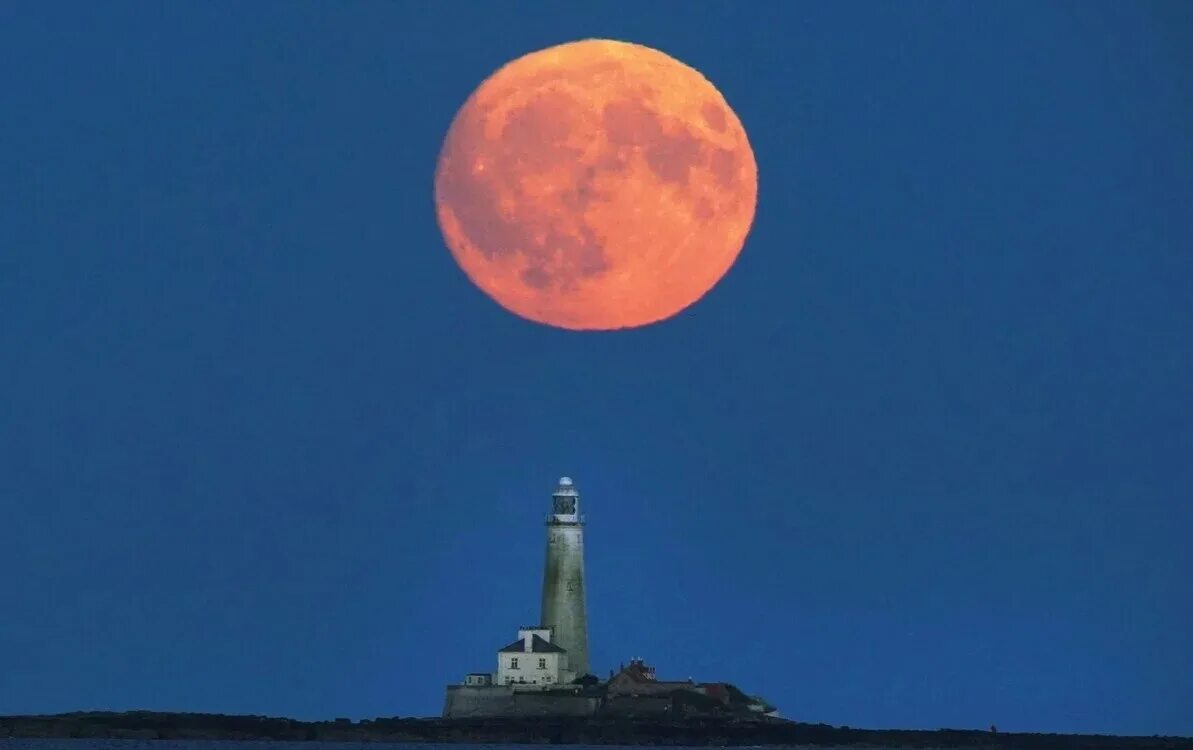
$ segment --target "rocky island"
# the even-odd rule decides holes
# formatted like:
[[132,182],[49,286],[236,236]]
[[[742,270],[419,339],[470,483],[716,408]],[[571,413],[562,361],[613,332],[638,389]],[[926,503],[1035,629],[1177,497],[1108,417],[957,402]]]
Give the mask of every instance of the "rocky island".
[[0,738],[81,738],[149,740],[258,740],[359,742],[661,746],[772,746],[954,749],[969,748],[1032,750],[1193,750],[1192,738],[1004,733],[997,729],[873,730],[800,722],[782,718],[772,703],[727,681],[664,680],[641,658],[632,658],[602,680],[594,674],[589,661],[583,549],[583,517],[580,513],[579,492],[570,478],[562,477],[552,495],[551,513],[547,517],[547,550],[542,589],[541,624],[521,626],[514,641],[496,650],[495,669],[468,673],[462,681],[446,686],[443,715],[436,718],[387,717],[359,720],[304,721],[263,716],[138,711],[126,712],[80,712],[54,715],[0,716]]
[[360,720],[300,721],[275,717],[137,711],[129,712],[79,712],[57,715],[0,717],[0,738],[65,738],[312,741],[430,743],[715,746],[790,745],[820,747],[921,748],[937,749],[970,748],[1029,750],[1193,750],[1193,738],[1006,733],[995,730],[871,730],[794,722],[772,718],[688,718],[672,720],[613,716],[461,719],[391,717]]

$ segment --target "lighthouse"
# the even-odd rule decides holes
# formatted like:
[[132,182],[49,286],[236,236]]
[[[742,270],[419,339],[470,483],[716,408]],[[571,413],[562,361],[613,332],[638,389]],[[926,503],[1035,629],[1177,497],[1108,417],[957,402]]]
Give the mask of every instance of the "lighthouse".
[[580,513],[578,491],[569,477],[562,477],[552,496],[552,511],[547,520],[547,546],[542,595],[542,626],[551,629],[552,635],[551,641],[567,651],[569,668],[578,676],[589,674],[587,625],[585,599],[583,527],[583,517]]

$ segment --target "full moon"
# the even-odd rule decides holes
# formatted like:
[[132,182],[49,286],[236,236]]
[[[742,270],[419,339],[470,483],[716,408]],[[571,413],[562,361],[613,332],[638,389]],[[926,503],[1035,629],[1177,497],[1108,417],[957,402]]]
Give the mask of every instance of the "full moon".
[[743,126],[720,92],[696,70],[659,51],[641,45],[609,40],[584,40],[537,51],[510,62],[484,81],[460,108],[445,138],[434,179],[438,223],[455,260],[475,285],[509,311],[530,320],[571,330],[604,330],[636,327],[667,319],[696,302],[722,278],[739,255],[755,214],[758,169]]

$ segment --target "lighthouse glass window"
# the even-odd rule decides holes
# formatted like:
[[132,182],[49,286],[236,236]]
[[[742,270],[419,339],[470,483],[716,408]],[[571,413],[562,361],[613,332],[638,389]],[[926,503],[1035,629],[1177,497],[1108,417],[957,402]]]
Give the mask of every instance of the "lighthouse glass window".
[[571,515],[575,514],[575,509],[576,503],[575,498],[569,497],[556,497],[554,500],[554,513],[557,515]]

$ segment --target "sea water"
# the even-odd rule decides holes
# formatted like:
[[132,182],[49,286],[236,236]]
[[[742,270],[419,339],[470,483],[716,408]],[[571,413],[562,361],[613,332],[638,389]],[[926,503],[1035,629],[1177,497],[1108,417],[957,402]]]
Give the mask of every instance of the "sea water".
[[[544,745],[460,744],[328,742],[170,740],[55,739],[0,739],[0,750],[515,750],[527,750],[548,747]],[[857,750],[857,746],[827,746],[789,745],[784,747],[793,750]],[[609,750],[613,746],[560,745],[571,750]],[[624,746],[623,750],[658,750],[653,746]],[[866,746],[866,750],[901,750],[897,748]],[[917,748],[917,750],[948,750],[943,748]],[[681,746],[668,746],[673,750],[682,750]]]

